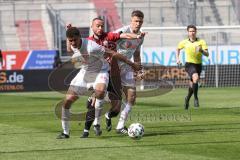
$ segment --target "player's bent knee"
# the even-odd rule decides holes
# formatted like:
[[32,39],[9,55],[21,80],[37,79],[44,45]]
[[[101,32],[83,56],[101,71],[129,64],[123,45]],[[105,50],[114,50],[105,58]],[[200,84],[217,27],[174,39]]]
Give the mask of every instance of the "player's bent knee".
[[72,104],[75,100],[67,99],[66,100],[65,98],[63,107],[66,109],[70,109],[70,108]]
[[76,101],[78,98],[77,94],[73,93],[67,93],[65,99],[71,101]]
[[193,83],[197,83],[199,79],[199,78],[198,74],[193,74],[192,78],[193,82]]

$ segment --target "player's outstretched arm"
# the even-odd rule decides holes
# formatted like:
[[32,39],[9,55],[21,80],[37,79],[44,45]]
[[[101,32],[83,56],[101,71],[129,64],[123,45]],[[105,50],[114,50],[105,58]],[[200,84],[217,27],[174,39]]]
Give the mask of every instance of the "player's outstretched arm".
[[123,62],[129,65],[135,70],[137,71],[142,69],[142,68],[141,64],[137,63],[135,63],[130,60],[126,57],[121,54],[109,49],[105,48],[105,56],[114,58]]
[[145,32],[140,33],[142,34],[127,33],[121,33],[120,36],[121,39],[140,39],[144,37],[145,36]]

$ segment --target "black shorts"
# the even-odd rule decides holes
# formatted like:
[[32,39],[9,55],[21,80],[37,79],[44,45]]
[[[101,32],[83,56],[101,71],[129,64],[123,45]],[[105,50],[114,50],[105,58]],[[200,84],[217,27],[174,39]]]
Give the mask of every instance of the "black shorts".
[[111,76],[110,72],[109,74],[109,81],[107,90],[109,93],[109,99],[112,100],[122,100],[122,94],[121,79],[119,75],[119,77],[117,76]]
[[192,82],[192,75],[195,73],[197,73],[199,77],[200,77],[200,76],[202,69],[202,64],[197,64],[186,62],[185,65],[185,70],[188,74]]

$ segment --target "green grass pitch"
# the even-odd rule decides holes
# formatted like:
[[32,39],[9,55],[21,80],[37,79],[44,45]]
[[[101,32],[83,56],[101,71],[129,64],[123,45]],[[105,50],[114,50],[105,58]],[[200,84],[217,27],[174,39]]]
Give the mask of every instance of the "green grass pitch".
[[[185,89],[176,89],[164,95],[148,98],[139,98],[136,105],[132,111],[132,115],[127,123],[128,125],[134,122],[139,122],[143,124],[145,128],[145,136],[140,140],[133,140],[126,136],[117,135],[114,130],[108,133],[105,129],[104,119],[102,119],[102,124],[103,134],[99,137],[95,137],[92,129],[88,139],[81,139],[80,137],[85,123],[75,121],[71,122],[71,138],[66,140],[57,140],[56,137],[61,130],[60,120],[54,115],[54,106],[58,102],[65,96],[56,92],[4,93],[0,93],[0,160],[10,159],[29,160],[39,159],[40,160],[64,160],[77,159],[86,160],[115,160],[120,159],[137,160],[141,159],[154,160],[170,160],[174,159],[181,160],[217,160],[234,159],[238,160],[240,157],[240,102],[239,98],[240,92],[240,88],[200,88],[199,92],[200,102],[200,108],[195,109],[191,100],[191,106],[189,111],[183,110],[183,100],[187,90]],[[85,98],[81,98],[73,107],[73,111],[85,111]],[[117,121],[116,117],[112,123],[115,127]]]

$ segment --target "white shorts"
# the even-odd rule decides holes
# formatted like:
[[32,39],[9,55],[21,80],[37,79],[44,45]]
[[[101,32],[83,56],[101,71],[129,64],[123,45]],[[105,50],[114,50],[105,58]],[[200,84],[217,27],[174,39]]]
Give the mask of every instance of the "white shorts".
[[130,66],[122,65],[120,68],[120,73],[122,86],[134,87],[136,86],[136,82],[134,78],[134,72],[132,68]]
[[107,88],[109,80],[109,73],[107,71],[103,71],[99,72],[100,73],[86,71],[85,69],[81,69],[77,75],[74,78],[71,82],[70,84],[71,90],[72,90],[78,94],[83,94],[88,90],[91,88],[95,89],[95,86],[100,83],[104,83],[106,85],[106,89]]

